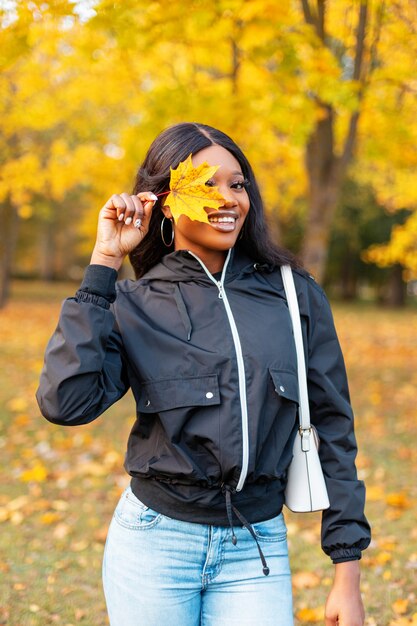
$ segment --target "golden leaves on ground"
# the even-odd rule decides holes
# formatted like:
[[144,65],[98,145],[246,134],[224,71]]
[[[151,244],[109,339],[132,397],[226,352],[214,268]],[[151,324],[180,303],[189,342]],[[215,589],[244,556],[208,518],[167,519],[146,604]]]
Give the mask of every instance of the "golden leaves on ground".
[[[65,295],[71,295],[73,287],[42,286],[37,297],[33,283],[24,282],[17,299],[0,312],[0,351],[7,365],[0,389],[0,471],[0,537],[4,537],[1,547],[4,556],[0,563],[0,621],[8,623],[9,615],[22,624],[30,611],[31,626],[80,624],[102,626],[106,619],[100,579],[101,559],[108,526],[118,495],[128,479],[123,469],[123,453],[134,412],[134,405],[126,398],[97,421],[86,426],[64,428],[47,423],[40,415],[34,397],[45,344],[56,323],[60,302]],[[373,541],[361,560],[363,596],[367,614],[366,626],[417,626],[415,580],[417,569],[416,488],[417,451],[411,444],[415,427],[415,391],[417,380],[417,323],[414,311],[392,312],[357,306],[334,306],[335,319],[345,353],[356,417],[356,429],[360,450],[359,474],[366,482],[368,516],[373,528]],[[333,565],[320,549],[320,514],[296,515],[285,511],[294,588],[294,612],[300,624],[322,624],[323,606],[333,578]]]
[[171,168],[170,191],[165,202],[169,207],[176,222],[181,215],[185,215],[192,220],[209,223],[205,207],[216,210],[225,203],[225,199],[215,186],[207,186],[206,182],[212,177],[220,166],[210,166],[206,163],[203,163],[197,167],[193,167],[191,153],[185,161],[181,162],[175,170]]

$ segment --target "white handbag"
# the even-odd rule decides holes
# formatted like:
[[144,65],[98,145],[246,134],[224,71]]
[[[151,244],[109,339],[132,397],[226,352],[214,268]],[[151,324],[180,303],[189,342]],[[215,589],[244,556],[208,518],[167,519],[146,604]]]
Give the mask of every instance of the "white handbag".
[[287,265],[281,267],[281,272],[293,328],[297,357],[298,382],[299,390],[299,427],[293,444],[293,457],[288,470],[287,476],[288,480],[285,492],[285,504],[292,512],[310,512],[326,509],[330,505],[326,486],[318,453],[319,439],[316,429],[310,424],[310,418],[304,350],[298,301],[291,267]]

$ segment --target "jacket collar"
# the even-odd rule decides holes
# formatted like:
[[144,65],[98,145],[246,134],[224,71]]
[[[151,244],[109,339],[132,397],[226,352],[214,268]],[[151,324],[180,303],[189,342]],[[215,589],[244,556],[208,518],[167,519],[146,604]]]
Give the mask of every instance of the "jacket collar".
[[[149,270],[142,278],[142,280],[161,280],[175,282],[203,281],[205,282],[210,280],[199,261],[186,250],[178,250],[164,256],[159,263]],[[228,281],[240,274],[245,273],[251,273],[260,269],[265,269],[270,266],[260,265],[244,251],[236,245],[231,251],[229,262],[227,266],[225,277],[225,281]]]

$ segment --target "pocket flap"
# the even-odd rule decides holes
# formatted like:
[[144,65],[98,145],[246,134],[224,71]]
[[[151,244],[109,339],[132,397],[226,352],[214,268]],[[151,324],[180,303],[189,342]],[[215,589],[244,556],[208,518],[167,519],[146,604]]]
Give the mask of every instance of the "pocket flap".
[[157,413],[161,411],[182,407],[193,406],[206,406],[220,404],[220,398],[217,374],[211,375],[158,380],[141,384],[138,406],[139,412],[148,413]]
[[278,395],[294,402],[299,403],[299,399],[298,378],[296,374],[290,371],[274,369],[270,369],[270,374],[274,382],[275,390]]

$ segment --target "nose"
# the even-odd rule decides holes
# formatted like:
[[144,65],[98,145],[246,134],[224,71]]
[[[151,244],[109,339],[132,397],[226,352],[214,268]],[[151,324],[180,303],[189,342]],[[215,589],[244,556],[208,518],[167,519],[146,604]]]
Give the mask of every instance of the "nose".
[[221,194],[224,198],[225,202],[223,206],[229,208],[237,206],[238,203],[232,191],[229,186],[225,184],[226,185],[219,186],[219,190]]

